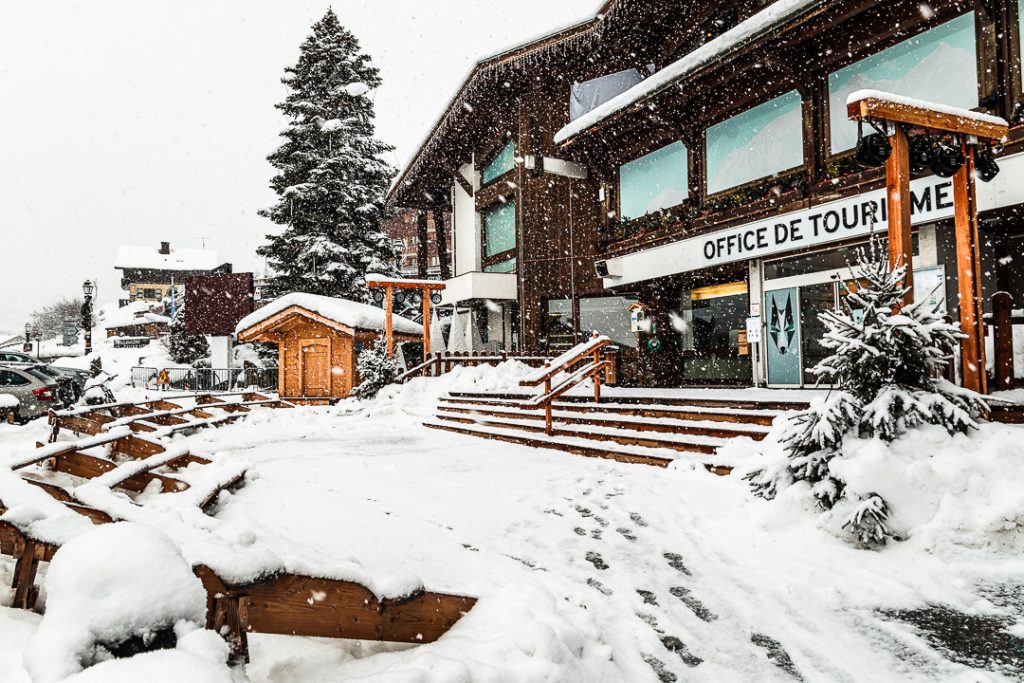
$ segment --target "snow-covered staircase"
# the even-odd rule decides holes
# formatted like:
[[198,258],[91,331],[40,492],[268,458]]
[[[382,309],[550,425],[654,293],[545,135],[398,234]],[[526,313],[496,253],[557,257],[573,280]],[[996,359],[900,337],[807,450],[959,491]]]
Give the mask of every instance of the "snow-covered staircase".
[[727,400],[665,396],[653,391],[651,395],[606,396],[598,404],[589,396],[565,395],[552,403],[553,431],[546,435],[544,408],[527,405],[534,393],[480,393],[454,392],[441,398],[435,417],[426,426],[453,432],[625,462],[664,466],[679,458],[696,458],[716,471],[713,456],[722,445],[734,438],[763,439],[775,418],[786,411],[802,409],[807,403],[792,400],[778,401]]

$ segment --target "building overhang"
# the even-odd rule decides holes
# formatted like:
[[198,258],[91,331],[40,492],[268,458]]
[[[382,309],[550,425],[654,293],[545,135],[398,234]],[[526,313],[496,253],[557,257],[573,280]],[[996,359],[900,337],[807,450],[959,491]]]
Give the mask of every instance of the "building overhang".
[[451,305],[476,300],[516,300],[518,287],[516,274],[509,273],[470,272],[445,281],[446,289],[441,292],[442,298],[441,305]]
[[[712,231],[693,237],[608,259],[606,265],[608,276],[602,278],[605,289],[619,288],[663,277],[707,269],[740,261],[769,257],[869,236],[873,230],[884,237],[887,233],[885,213],[878,213],[872,224],[871,211],[881,211],[886,192],[885,187],[841,199],[761,219],[757,221]],[[978,212],[1024,204],[1024,154],[998,158],[1001,173],[990,183],[977,182]],[[954,214],[952,179],[929,176],[911,181],[913,199],[912,224],[918,225],[951,218]]]

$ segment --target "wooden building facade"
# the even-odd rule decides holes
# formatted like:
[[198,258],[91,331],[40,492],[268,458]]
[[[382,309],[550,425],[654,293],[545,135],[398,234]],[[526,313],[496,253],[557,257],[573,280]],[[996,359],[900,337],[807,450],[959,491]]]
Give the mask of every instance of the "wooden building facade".
[[[1024,304],[1024,94],[1020,70],[1024,4],[1015,0],[909,2],[902,0],[726,0],[715,2],[610,0],[595,19],[479,63],[393,189],[391,203],[423,211],[452,212],[455,279],[498,271],[515,277],[513,350],[531,353],[555,352],[600,330],[623,347],[623,377],[644,384],[814,384],[809,369],[822,357],[817,311],[839,306],[849,262],[873,230],[884,188],[884,168],[862,169],[853,159],[858,127],[846,119],[845,100],[852,91],[872,88],[1001,116],[1011,123],[1010,137],[992,154],[1002,173],[978,187],[984,299],[1006,290],[1018,308]],[[958,306],[951,181],[926,167],[916,169],[912,186],[915,283],[956,319]],[[630,332],[627,310],[636,301],[646,307],[649,327],[639,333]],[[756,319],[763,343],[748,344],[747,319]]]

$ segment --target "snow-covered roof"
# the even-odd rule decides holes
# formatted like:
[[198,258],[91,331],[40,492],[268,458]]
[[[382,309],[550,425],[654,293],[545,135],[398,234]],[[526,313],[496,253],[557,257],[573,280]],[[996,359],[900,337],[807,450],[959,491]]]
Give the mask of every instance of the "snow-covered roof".
[[[351,328],[364,330],[383,331],[385,327],[385,313],[383,309],[349,300],[305,293],[293,293],[281,297],[243,318],[236,327],[236,333],[255,326],[291,307],[297,306],[340,324]],[[393,332],[400,334],[422,335],[422,325],[397,315],[392,315]]]
[[866,99],[872,99],[893,104],[922,109],[952,116],[967,120],[971,120],[999,126],[1008,126],[1008,122],[1003,118],[971,110],[933,102],[912,98],[884,91],[869,89],[863,89],[851,93],[847,98],[846,105]]
[[603,121],[613,115],[655,94],[666,87],[737,50],[744,44],[761,36],[781,23],[790,20],[820,4],[824,0],[777,0],[759,12],[738,24],[718,37],[708,42],[629,89],[568,124],[556,133],[554,140],[560,144]]
[[115,261],[115,268],[122,269],[132,268],[160,270],[183,271],[210,271],[221,265],[216,250],[197,248],[184,249],[172,248],[169,254],[161,254],[159,248],[133,245],[120,245]]
[[155,313],[150,310],[155,305],[149,302],[138,301],[130,303],[123,307],[117,307],[115,303],[101,308],[99,315],[101,325],[106,329],[148,323],[163,323],[168,324],[172,321],[169,317]]

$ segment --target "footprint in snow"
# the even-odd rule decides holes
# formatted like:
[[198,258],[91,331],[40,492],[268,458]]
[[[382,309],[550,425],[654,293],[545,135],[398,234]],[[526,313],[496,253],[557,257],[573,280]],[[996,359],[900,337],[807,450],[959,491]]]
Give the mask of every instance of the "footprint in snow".
[[648,526],[647,522],[646,522],[642,516],[638,513],[632,512],[634,513],[630,513],[630,518],[637,526],[644,527]]
[[637,537],[631,533],[629,529],[625,528],[619,528],[615,530],[628,540],[632,542],[637,540]]
[[580,536],[586,536],[587,534],[586,530],[581,527],[575,527],[574,530],[575,533]]
[[642,589],[636,589],[636,591],[642,598],[645,604],[657,606],[658,604],[656,597],[654,593],[650,591]]
[[678,654],[681,660],[688,666],[695,667],[702,663],[702,659],[692,654],[689,649],[678,637],[672,636],[666,636],[662,638],[662,645],[669,651]]
[[594,588],[606,596],[610,596],[613,595],[613,591],[602,584],[598,581],[592,578],[587,578],[587,584]]
[[468,550],[474,552],[479,552],[479,549],[469,544],[462,544],[462,548],[463,547]]
[[688,568],[684,565],[682,556],[675,553],[664,553],[663,556],[668,562],[670,566],[683,574],[690,576],[692,575]]
[[664,635],[664,631],[660,628],[656,617],[648,613],[643,612],[639,612],[635,615],[642,621],[652,628],[659,636]]
[[599,516],[595,515],[594,514],[594,519],[599,525],[603,527],[607,527],[609,525],[608,524],[607,520]]
[[783,647],[780,642],[764,634],[755,633],[751,635],[751,642],[760,647],[766,650],[767,657],[775,665],[799,681],[803,681],[803,679],[793,662],[789,654]]
[[591,552],[586,553],[586,560],[592,563],[598,570],[607,570],[609,566],[603,559],[599,553],[591,551]]
[[668,670],[664,662],[650,654],[643,654],[643,659],[653,670],[661,683],[674,683],[678,680],[675,674]]
[[673,596],[678,598],[692,610],[697,617],[707,622],[717,619],[717,615],[712,612],[700,602],[697,598],[693,597],[691,593],[687,588],[681,587],[673,587],[669,589]]
[[583,517],[589,517],[593,514],[591,510],[578,505],[573,508]]
[[591,537],[599,541],[602,537],[602,533],[601,529],[593,529],[590,533]]

